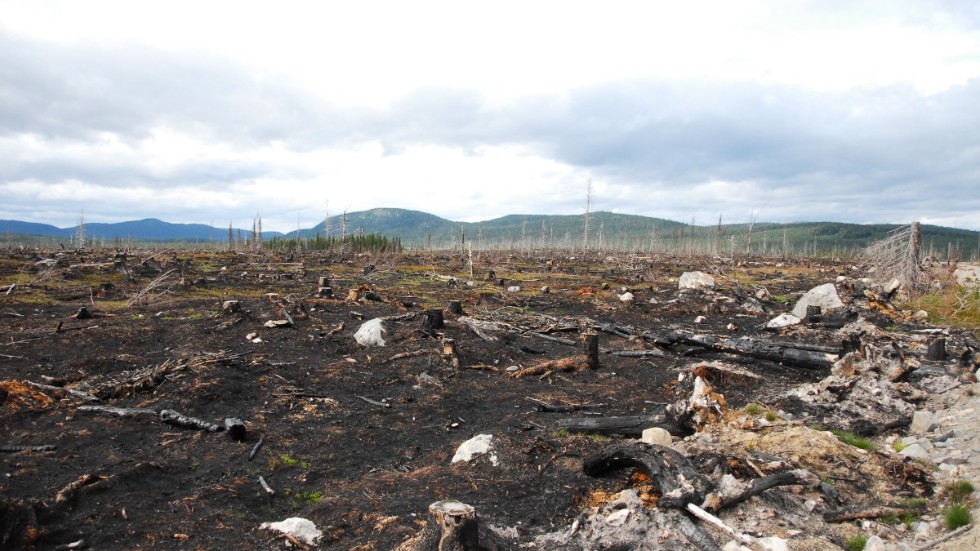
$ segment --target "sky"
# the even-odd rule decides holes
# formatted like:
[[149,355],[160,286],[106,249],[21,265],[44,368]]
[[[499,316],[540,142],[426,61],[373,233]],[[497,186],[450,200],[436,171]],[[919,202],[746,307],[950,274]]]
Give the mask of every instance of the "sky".
[[827,221],[863,223],[926,223],[980,230],[980,3],[973,0],[680,1],[316,1],[98,1],[0,0],[0,218],[68,226],[156,217],[167,221],[248,227],[258,215],[266,231],[310,228],[327,216],[384,206],[420,210],[452,220],[474,222],[512,214],[582,214],[586,208],[700,223]]

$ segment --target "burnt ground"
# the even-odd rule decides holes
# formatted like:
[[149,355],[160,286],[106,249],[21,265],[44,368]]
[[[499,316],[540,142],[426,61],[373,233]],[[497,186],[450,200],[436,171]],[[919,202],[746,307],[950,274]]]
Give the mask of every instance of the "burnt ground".
[[[52,549],[81,540],[91,549],[223,549],[282,548],[286,541],[258,525],[295,516],[311,519],[324,533],[319,548],[389,550],[417,532],[431,502],[451,498],[473,505],[485,523],[516,528],[521,538],[568,527],[599,490],[615,491],[631,484],[627,474],[592,479],[581,472],[582,458],[610,444],[610,438],[555,431],[555,420],[582,413],[540,413],[538,403],[585,406],[588,413],[616,415],[662,412],[664,404],[686,398],[677,387],[678,374],[699,361],[720,359],[761,376],[758,380],[739,378],[716,386],[733,409],[751,402],[771,405],[782,390],[824,378],[830,370],[807,369],[680,345],[664,348],[663,356],[623,357],[602,353],[600,368],[517,378],[506,368],[573,356],[579,349],[525,334],[533,330],[576,341],[587,320],[649,330],[682,330],[726,336],[759,335],[766,320],[789,309],[803,291],[848,272],[847,265],[758,263],[712,268],[705,261],[650,256],[583,259],[480,256],[472,283],[462,255],[361,257],[175,253],[120,256],[98,254],[17,252],[2,255],[0,288],[14,285],[0,300],[0,446],[55,446],[52,450],[0,453],[0,535],[8,548]],[[172,410],[216,424],[238,417],[248,426],[245,441],[235,441],[226,434],[164,424],[155,414],[124,417],[79,409],[85,404]],[[422,311],[444,308],[451,299],[460,301],[466,316],[508,324],[497,340],[485,340],[446,310],[444,328],[427,329]],[[494,435],[499,467],[483,456],[466,465],[449,463],[461,442],[483,433]],[[352,336],[363,320],[391,316],[386,347],[361,347]],[[714,292],[678,291],[677,278],[685,270],[713,271],[719,284]],[[653,343],[600,333],[603,350],[657,349]],[[837,347],[832,332],[816,329],[787,339]],[[461,356],[458,368],[444,358],[442,338],[454,338]],[[764,286],[763,313],[747,311],[741,304]],[[336,298],[317,297],[318,278],[327,276]],[[92,393],[98,403],[28,382]],[[264,323],[285,318],[289,313],[294,325],[269,329]],[[222,311],[225,300],[240,300],[240,312]],[[630,305],[618,300],[624,287],[636,295]],[[347,300],[350,289],[362,289],[360,301]],[[270,496],[257,482],[261,476],[276,493]],[[77,316],[83,306],[92,317]]]

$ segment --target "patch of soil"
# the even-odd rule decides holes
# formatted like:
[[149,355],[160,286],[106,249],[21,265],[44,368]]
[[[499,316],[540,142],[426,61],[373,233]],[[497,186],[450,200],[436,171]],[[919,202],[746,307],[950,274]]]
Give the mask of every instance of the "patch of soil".
[[[420,530],[432,502],[449,498],[473,505],[484,522],[513,529],[518,539],[566,529],[601,492],[617,492],[632,485],[628,476],[590,477],[582,472],[582,459],[610,444],[610,437],[555,431],[555,421],[569,416],[654,414],[689,395],[690,388],[677,381],[699,363],[720,360],[755,377],[732,376],[712,382],[733,411],[751,402],[771,406],[790,389],[825,378],[830,369],[808,369],[682,343],[662,347],[641,333],[689,332],[830,347],[841,345],[831,329],[814,327],[766,333],[761,328],[770,317],[790,309],[796,296],[850,268],[825,262],[787,268],[768,262],[716,271],[719,286],[713,291],[678,291],[676,279],[682,271],[707,268],[698,261],[656,257],[536,258],[482,254],[472,279],[462,256],[287,256],[223,253],[172,253],[103,257],[98,253],[8,252],[0,265],[0,283],[16,286],[0,298],[0,437],[0,544],[0,548],[52,549],[78,542],[92,549],[239,549],[281,547],[289,542],[258,525],[295,516],[311,519],[323,532],[319,548],[391,550]],[[631,334],[600,332],[600,367],[514,378],[513,371],[582,352],[554,338],[575,341],[592,324],[630,328]],[[229,417],[245,421],[245,438],[164,422],[159,411],[170,410],[220,426]],[[447,309],[443,327],[431,327],[426,310],[443,310],[449,301],[460,301],[465,316],[499,324],[500,332],[482,337]],[[484,455],[468,463],[450,463],[458,445],[478,434],[493,434],[498,465]],[[353,337],[363,320],[387,317],[385,347],[360,347]],[[779,456],[783,451],[775,437],[758,441],[757,451]],[[95,405],[149,410],[125,415],[86,407]],[[458,356],[445,355],[445,340],[454,340]],[[565,407],[562,413],[541,411],[541,403]],[[344,300],[351,289],[362,289],[359,301]],[[317,292],[327,282],[336,299]],[[619,356],[611,353],[626,350],[650,355]],[[852,471],[839,477],[859,480],[864,474]],[[77,316],[82,306],[92,317]]]

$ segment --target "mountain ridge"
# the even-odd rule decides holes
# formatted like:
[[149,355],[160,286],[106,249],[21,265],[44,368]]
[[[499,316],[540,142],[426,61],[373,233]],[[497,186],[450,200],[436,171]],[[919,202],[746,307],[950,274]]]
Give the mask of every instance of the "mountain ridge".
[[[725,252],[744,249],[746,245],[766,251],[787,247],[826,251],[838,247],[848,248],[861,247],[887,236],[888,232],[903,226],[899,224],[858,224],[838,222],[811,222],[696,225],[647,216],[599,211],[590,213],[588,247],[626,250],[685,249],[694,252]],[[477,248],[580,248],[585,245],[584,215],[512,214],[480,222],[458,222],[420,211],[395,208],[376,208],[331,216],[310,228],[286,232],[262,232],[262,239],[273,242],[327,236],[375,234],[399,238],[406,248],[446,248],[470,243]],[[231,240],[251,239],[251,229],[218,227],[202,224],[173,223],[154,218],[116,223],[84,223],[84,233],[87,240],[121,239],[160,242],[226,243]],[[922,224],[923,246],[941,251],[952,246],[966,258],[980,257],[980,232]],[[60,228],[52,225],[14,220],[0,220],[0,242],[4,234],[70,240],[79,235],[79,226]]]

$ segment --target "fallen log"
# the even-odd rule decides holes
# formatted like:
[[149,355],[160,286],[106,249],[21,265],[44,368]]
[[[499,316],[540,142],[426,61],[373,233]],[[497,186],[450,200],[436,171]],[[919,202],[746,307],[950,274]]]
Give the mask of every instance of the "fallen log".
[[159,412],[159,418],[165,423],[184,428],[192,428],[204,430],[210,432],[216,432],[224,430],[224,427],[216,424],[182,414],[174,410],[164,409]]
[[32,452],[54,451],[57,447],[53,445],[39,445],[35,446],[25,445],[2,445],[0,448],[0,453],[16,453],[25,451]]
[[746,355],[776,362],[781,364],[811,369],[819,369],[830,368],[837,359],[837,354],[819,352],[770,343],[741,339],[734,339],[689,333],[679,333],[678,343],[702,347],[714,350]]
[[682,437],[690,435],[694,432],[675,417],[664,413],[660,414],[653,414],[622,416],[600,417],[595,416],[568,418],[556,421],[554,429],[577,433],[602,434],[608,435],[640,436],[646,428],[661,428],[668,431],[673,436]]
[[611,471],[627,468],[634,468],[649,476],[659,498],[656,506],[663,509],[683,509],[690,503],[701,503],[710,490],[710,482],[698,472],[687,458],[671,448],[639,442],[622,444],[614,444],[597,453],[583,459],[583,471],[590,476],[598,476]]

